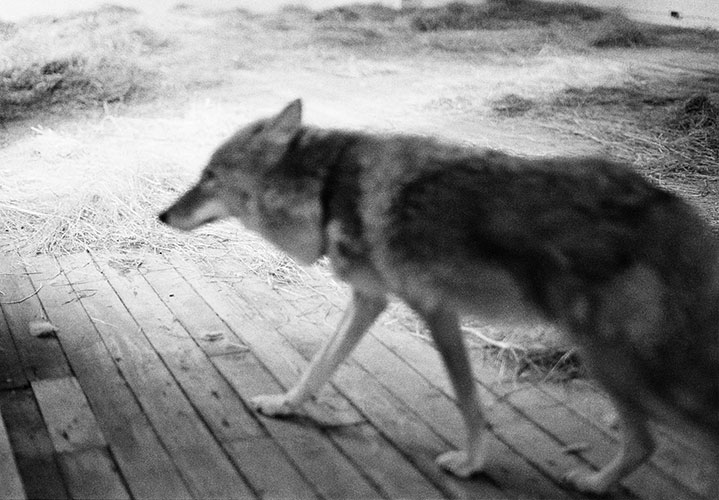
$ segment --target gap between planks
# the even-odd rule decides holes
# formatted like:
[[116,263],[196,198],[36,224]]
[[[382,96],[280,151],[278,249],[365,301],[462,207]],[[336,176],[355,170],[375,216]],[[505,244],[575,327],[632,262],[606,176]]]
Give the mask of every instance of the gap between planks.
[[[267,324],[267,320],[263,318],[264,324],[260,320],[260,325],[264,328],[274,325],[278,332],[282,333],[283,342],[289,342],[290,347],[297,350],[297,352],[305,353],[305,358],[307,351],[306,347],[313,342],[316,343],[317,338],[311,335],[310,336],[303,334],[301,326],[306,327],[312,327],[316,326],[310,321],[298,321],[296,325],[294,323],[287,327],[286,321],[285,324],[272,323],[272,317],[275,311],[271,311],[269,325]],[[242,357],[242,353],[248,347],[242,344],[242,339],[238,339],[239,343],[238,342],[239,349],[232,351],[232,349],[228,350],[222,350],[212,351],[205,353],[212,359],[222,360],[220,361],[213,361],[217,369],[229,380],[228,375],[231,371],[225,363],[229,362],[228,360],[235,358],[238,356]],[[387,436],[393,441],[393,445],[406,456],[409,456],[410,460],[423,471],[425,477],[431,478],[433,475],[425,463],[423,467],[417,464],[423,460],[419,459],[416,453],[408,453],[407,443],[403,443],[396,436]],[[410,367],[415,370],[417,370],[416,361],[411,359],[409,361],[402,359],[402,356],[406,356],[403,351],[404,345],[394,344],[391,343],[397,341],[401,338],[396,333],[391,336],[387,348],[400,358],[399,362],[403,363],[408,362]],[[457,433],[455,429],[450,429],[449,431],[439,428],[444,426],[444,420],[441,420],[432,424],[430,432],[434,433],[439,436],[446,443],[456,443],[457,441],[453,435]],[[351,379],[358,374],[357,370],[353,368],[350,372],[350,378],[345,377],[340,379],[341,393],[349,393],[351,402],[359,401],[361,404],[364,400],[362,395],[347,389],[346,384],[357,383],[351,380]],[[302,359],[298,363],[294,361],[291,367],[291,372],[287,373],[284,368],[280,371],[286,375],[280,376],[285,378],[283,385],[287,386],[293,383],[301,370],[306,364],[306,360]],[[383,370],[380,369],[373,373],[366,372],[360,376],[362,380],[368,383],[367,387],[375,387],[378,383],[376,379],[379,378],[380,380],[385,377],[385,375],[375,376]],[[243,307],[255,308],[255,313],[258,313],[260,317],[267,314],[267,304],[255,299],[253,305],[246,302],[242,302]],[[257,283],[258,288],[251,291],[260,298],[264,293],[266,297],[272,297],[275,293],[274,300],[278,300],[276,292],[271,291],[265,284]],[[410,401],[406,400],[407,396],[406,394],[398,396],[402,403],[394,400],[390,403],[391,407],[389,411],[394,411],[398,408],[395,408],[396,405],[402,405],[405,403],[409,403],[411,408],[416,408],[421,402],[420,400]],[[185,265],[181,263],[173,262],[174,266],[182,269],[179,273],[184,275],[188,280],[194,282],[198,275],[193,275],[193,271],[188,271]],[[393,434],[387,431],[389,427],[387,423],[383,421],[375,415],[369,419],[375,425],[379,424],[380,434]],[[451,395],[444,384],[434,380],[430,384],[446,396]],[[284,315],[295,315],[299,312],[297,308],[289,307],[285,304],[278,308],[285,311]],[[518,401],[512,401],[513,408],[522,408],[524,397],[517,398],[515,395],[511,394],[509,396]],[[445,493],[446,492],[452,491],[452,488],[447,488],[446,484],[442,486],[442,481],[434,480],[436,487],[444,488]],[[87,284],[78,287],[77,292],[81,294],[87,293]],[[506,479],[501,479],[501,472],[499,475],[499,483],[500,485],[504,480],[505,488],[512,489]],[[104,274],[112,274],[111,269],[109,269],[104,265],[100,265]],[[389,389],[391,389],[389,395],[393,397],[396,396],[395,392],[399,392],[399,389],[391,387],[391,383]],[[423,374],[422,377],[431,381],[433,372],[430,369],[430,374]],[[367,367],[367,360],[366,360],[359,364],[360,371]],[[324,334],[329,333],[326,328],[321,328],[316,331]],[[508,440],[509,444],[512,444],[512,440],[515,438],[515,434],[510,434]],[[230,380],[230,381],[233,386],[233,390],[237,390],[236,383],[234,380]],[[204,296],[201,298],[196,295],[192,300],[205,300]],[[263,364],[266,364],[268,355],[264,355],[262,360]],[[202,284],[202,286],[196,284],[200,291],[205,287],[206,289],[206,284]],[[198,345],[202,345],[202,338],[198,339],[195,339]],[[424,362],[427,361],[426,356],[423,355],[420,361]],[[276,362],[270,361],[269,367],[272,368],[274,362],[276,370]],[[425,419],[429,418],[432,422],[432,417],[425,414],[423,418]],[[265,289],[263,290],[259,290],[259,285],[264,285]],[[528,414],[531,413],[531,407],[526,407]],[[167,268],[174,267],[167,263],[164,264]],[[258,442],[259,449],[265,446]],[[408,415],[412,418],[417,418],[416,414],[412,415]],[[226,322],[226,315],[220,314]],[[304,346],[296,343],[299,342],[305,342]],[[150,279],[149,274],[146,273],[145,278]],[[87,296],[80,301],[88,301]],[[144,309],[156,310],[156,307],[148,308]],[[461,488],[458,490],[466,492],[466,489]],[[93,318],[102,322],[102,318]],[[288,338],[295,339],[292,341],[287,341]],[[382,415],[382,418],[386,419],[387,415]],[[523,427],[520,427],[520,432],[523,432]],[[533,444],[528,442],[527,446],[531,446]],[[339,446],[336,441],[335,439],[335,446]],[[235,465],[241,469],[240,465],[236,464]],[[219,368],[220,364],[225,368]],[[318,312],[322,310],[317,307]],[[346,371],[344,368],[340,372]],[[277,390],[282,390],[279,386]],[[499,395],[500,399],[504,395]],[[190,274],[189,278],[185,275]],[[317,306],[314,303],[312,307]],[[236,379],[237,375],[232,377]],[[441,404],[439,408],[444,407]],[[124,306],[128,305],[123,302]],[[240,330],[236,331],[241,334]],[[523,448],[524,444],[519,447]],[[282,297],[281,293],[278,297]],[[257,326],[257,322],[255,322],[255,326]],[[432,370],[436,370],[435,366]],[[340,396],[332,396],[336,398]],[[256,293],[261,291],[263,293]],[[155,269],[156,272],[159,269]],[[225,288],[224,291],[228,291]],[[158,297],[160,294],[158,291]],[[222,307],[228,307],[226,305]],[[96,320],[96,326],[98,323]],[[354,364],[357,361],[353,361]],[[453,424],[449,426],[451,428]],[[509,465],[512,465],[511,461]],[[510,496],[514,496],[512,493]],[[413,345],[412,342],[409,343]],[[479,375],[484,375],[480,373]]]

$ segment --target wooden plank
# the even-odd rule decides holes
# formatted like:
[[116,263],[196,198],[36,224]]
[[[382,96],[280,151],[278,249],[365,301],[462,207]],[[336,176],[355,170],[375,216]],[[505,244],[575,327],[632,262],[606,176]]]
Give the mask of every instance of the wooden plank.
[[120,374],[115,363],[67,280],[53,258],[41,256],[33,259],[30,265],[35,274],[31,274],[35,288],[43,285],[38,294],[51,322],[58,328],[57,334],[80,384],[91,405],[97,422],[134,497],[139,499],[170,498],[188,498],[190,494],[181,476],[155,433],[133,394]]
[[22,479],[28,498],[39,499],[64,499],[69,497],[55,458],[51,440],[48,434],[31,390],[20,390],[0,392],[0,411],[3,416],[11,447],[14,452],[17,467]]
[[[702,455],[695,450],[696,445],[682,436],[674,434],[665,425],[655,425],[653,430],[657,441],[657,448],[650,463],[658,469],[695,493],[708,497],[715,474],[710,463],[702,463]],[[615,414],[613,407],[607,396],[586,380],[576,380],[559,384],[551,383],[541,384],[539,388],[549,401],[555,401],[575,413],[579,419],[594,427],[604,436],[601,440],[607,445],[618,440],[618,432],[611,429],[610,421],[606,416]],[[586,440],[591,443],[599,443],[601,435],[596,440]],[[602,457],[600,463],[605,463],[608,457]],[[580,385],[581,389],[576,389],[575,385]]]
[[[352,357],[363,367],[377,377],[378,381],[420,415],[434,431],[457,447],[463,446],[464,425],[456,408],[450,402],[453,398],[453,393],[438,354],[430,345],[396,327],[388,328],[380,320]],[[480,397],[492,422],[498,421],[504,425],[495,425],[493,430],[504,446],[502,452],[492,454],[492,461],[501,460],[505,464],[500,470],[515,470],[513,474],[496,479],[499,483],[519,492],[528,487],[516,481],[518,475],[531,484],[531,490],[538,494],[538,488],[546,488],[542,495],[556,497],[577,496],[572,492],[563,491],[557,484],[566,469],[578,466],[575,458],[562,455],[560,447],[548,436],[537,428],[531,420],[502,402],[480,385]],[[322,283],[310,281],[308,285],[320,293],[303,295],[290,302],[311,322],[323,329],[329,329],[327,322],[339,321],[340,309],[336,304],[322,305],[330,296],[335,303],[342,293],[323,293]],[[306,334],[312,330],[296,326],[286,327],[288,335],[306,344],[312,340]],[[512,455],[519,455],[533,465],[529,468],[526,462],[509,459]],[[542,474],[556,479],[554,485]],[[545,458],[551,454],[558,456],[550,461]],[[409,348],[409,356],[405,356],[405,348]],[[326,318],[325,322],[316,321],[321,317]],[[393,349],[387,347],[388,339]]]
[[[613,439],[609,439],[593,425],[579,418],[565,406],[545,394],[532,389],[525,388],[508,393],[506,398],[520,410],[531,415],[532,419],[562,442],[569,444],[580,441],[590,446],[577,452],[594,465],[599,467],[609,462],[618,450],[618,443]],[[622,481],[635,493],[645,495],[649,498],[660,500],[681,499],[701,499],[700,493],[687,488],[679,482],[667,476],[655,467],[644,466]]]
[[[516,384],[494,384],[486,382],[497,379],[497,374],[480,359],[479,351],[473,351],[475,377],[495,396],[502,398],[511,393],[513,397],[505,400],[514,408],[529,419],[537,422],[539,426],[563,446],[573,444],[579,435],[584,440],[594,443],[591,454],[578,454],[595,467],[605,464],[613,456],[614,450],[608,437],[595,432],[590,423],[574,415],[566,408],[559,404],[552,417],[552,411],[543,412],[544,422],[538,422],[538,416],[534,414],[534,409],[521,401],[525,396],[531,396],[532,401],[537,402],[548,399],[547,392],[533,385],[525,384],[520,392]],[[652,461],[657,467],[653,465],[645,466],[627,479],[627,484],[635,494],[675,496],[677,498],[693,498],[695,493],[703,493],[708,490],[710,481],[690,459],[685,467],[669,466],[671,453],[662,447],[667,443],[660,438],[659,447]],[[373,329],[373,335],[403,357],[415,357],[415,366],[426,366],[424,357],[425,347],[422,342],[415,338],[408,342],[383,324]],[[323,287],[316,271],[310,270],[309,275],[316,280],[308,280],[308,285],[319,292],[331,290],[335,293],[324,293],[323,298],[332,300],[337,308],[337,299],[343,295],[328,287]],[[434,375],[426,378],[448,395],[453,394],[447,378],[439,376],[435,366]],[[301,300],[295,300],[291,303],[297,306],[313,297],[303,295]],[[314,310],[315,306],[311,301],[305,308]]]
[[4,291],[0,307],[4,313],[24,370],[25,376],[28,380],[35,380],[47,378],[57,378],[71,375],[69,367],[57,339],[53,337],[37,337],[29,334],[29,322],[33,320],[43,320],[45,316],[39,301],[22,264],[10,262],[10,259],[0,259],[0,289]]
[[276,442],[271,438],[254,438],[229,442],[224,445],[233,460],[243,473],[259,497],[265,500],[306,499],[313,499],[318,497],[309,482],[301,475]]
[[[452,444],[422,419],[413,408],[408,407],[402,399],[379,384],[375,376],[352,361],[340,367],[333,377],[334,382],[362,411],[376,428],[400,450],[436,485],[449,496],[464,498],[520,498],[524,495],[523,488],[532,487],[535,494],[541,496],[547,488],[543,482],[537,480],[536,473],[500,441],[490,435],[488,445],[492,455],[501,458],[488,464],[483,473],[469,480],[460,480],[437,467],[435,459],[439,454],[457,446]],[[552,498],[564,498],[561,494],[557,495],[553,492]]]
[[74,377],[52,379],[32,382],[32,388],[49,432],[52,441],[57,452],[71,452],[93,447],[102,447],[106,445],[105,441],[80,386]]
[[21,478],[19,474],[10,442],[2,417],[2,412],[0,412],[0,499],[24,499],[26,497]]
[[[213,366],[207,354],[218,354],[216,342],[222,344],[219,348],[222,352],[239,352],[248,350],[232,332],[215,341],[202,340],[199,344],[178,321],[145,279],[136,272],[122,273],[112,268],[105,259],[96,256],[95,261],[113,288],[145,333],[150,342],[212,432],[222,442],[264,436],[261,428],[230,385]],[[203,303],[198,295],[186,305],[178,304],[180,308],[187,308],[187,314],[191,316],[198,314],[193,303]],[[165,289],[174,289],[170,281]],[[229,342],[229,338],[235,338],[234,346]]]
[[[186,286],[182,277],[178,275],[169,263],[158,257],[146,256],[140,269],[145,275],[151,272],[152,276],[151,282],[159,284],[155,291],[168,308],[175,312],[177,318],[202,349],[210,356],[229,354],[249,350],[239,337],[222,322],[217,316],[195,293],[181,293],[182,289],[176,291],[176,288]],[[132,286],[139,287],[139,280],[133,280]]]
[[[315,487],[323,498],[375,498],[380,496],[378,492],[332,444],[325,436],[314,427],[302,424],[294,420],[269,418],[258,414],[258,416],[270,434],[293,460],[299,470]],[[213,361],[227,379],[245,400],[264,393],[277,392],[282,389],[251,352],[214,357]]]
[[[60,263],[86,311],[91,318],[127,382],[133,390],[142,407],[182,475],[190,485],[194,495],[202,497],[253,497],[252,493],[244,482],[227,456],[197,414],[139,327],[87,254],[62,257]],[[83,294],[83,289],[92,292]]]
[[[28,382],[21,364],[19,355],[16,348],[2,310],[0,310],[0,390],[3,390],[27,387]],[[0,294],[0,301],[3,301],[4,294]]]
[[[384,348],[371,336],[367,336],[351,357],[363,369],[372,374],[378,384],[384,387],[400,401],[408,406],[430,429],[453,447],[458,448],[465,446],[465,426],[453,401],[445,395],[431,386],[414,370],[405,364],[401,358],[395,356]],[[496,426],[494,433],[499,434],[500,440],[492,443],[492,458],[485,471],[492,479],[504,489],[520,494],[529,490],[542,497],[565,498],[569,495],[533,468],[512,448],[505,432]],[[308,338],[313,335],[311,325],[299,322],[294,325],[284,325],[278,330],[286,336],[306,345],[312,341]],[[488,416],[491,421],[511,419],[512,425],[511,432],[523,436],[518,432],[519,428],[530,433],[535,430],[530,423],[511,414],[506,414],[492,418],[502,406],[498,404]],[[541,444],[547,437],[539,435],[532,435],[532,444]],[[573,465],[577,465],[574,457],[565,457]],[[353,381],[346,380],[344,387]],[[315,330],[322,330],[315,325]],[[336,380],[340,383],[341,376]]]
[[[137,273],[122,273],[112,268],[104,259],[95,257],[96,262],[124,303],[130,310],[153,344],[197,408],[252,487],[264,497],[286,498],[290,497],[311,498],[316,496],[308,484],[296,471],[290,461],[276,446],[272,446],[260,426],[240,400],[237,394],[212,364],[201,348],[207,348],[207,354],[218,354],[218,348],[202,339],[198,345],[190,334],[178,322],[147,281]],[[182,303],[170,301],[174,307],[186,311],[191,317],[196,313],[197,305],[204,303],[198,295],[192,300],[185,299]],[[230,334],[222,337],[233,339],[234,346],[228,343],[220,348],[222,353],[247,351],[247,347],[222,323]],[[163,290],[174,290],[172,275],[178,276],[171,268],[172,273],[165,273],[161,278],[166,285]],[[200,311],[197,316],[207,317],[206,311]],[[253,450],[264,453],[247,453]]]
[[[357,392],[351,396],[370,403],[361,406],[370,410],[364,412],[373,424],[380,428],[382,435],[388,437],[394,446],[418,468],[443,494],[455,498],[506,498],[501,491],[486,481],[462,481],[441,472],[432,461],[436,454],[446,450],[446,444],[402,406],[366,373],[354,366],[353,372],[346,382]],[[185,263],[180,263],[178,270],[188,279],[220,317],[234,330],[242,333],[243,338],[262,362],[281,382],[284,388],[294,384],[308,362],[275,330],[275,322],[267,320],[246,302],[219,282],[208,283],[196,267]],[[406,458],[394,460],[387,468],[411,467]],[[338,394],[328,386],[319,397],[325,399],[327,393]],[[421,478],[417,488],[426,487],[426,479]],[[332,404],[344,401],[336,396]],[[341,437],[335,441],[341,445]],[[173,262],[182,262],[174,257]]]
[[120,477],[112,459],[105,448],[87,448],[76,451],[62,453],[59,458],[60,465],[67,482],[69,492],[72,498],[81,499],[115,499],[119,500],[131,498]]
[[115,465],[105,449],[106,443],[79,384],[74,377],[58,379],[50,379],[32,382],[32,388],[56,452],[60,453],[58,458],[71,498],[129,498]]
[[[529,459],[538,467],[546,471],[558,480],[565,472],[576,466],[575,460],[562,452],[564,447],[575,443],[586,429],[575,427],[576,434],[570,439],[564,439],[537,423],[531,411],[524,412],[516,403],[504,397],[517,388],[501,390],[495,385],[489,385],[486,381],[496,379],[497,374],[484,367],[480,360],[475,359],[473,363],[475,377],[480,383],[480,396],[489,409],[490,420],[494,422],[504,422],[502,426],[495,425],[494,431],[502,435],[507,443]],[[387,345],[446,395],[451,395],[452,391],[448,384],[438,355],[427,350],[418,339],[408,339],[397,336],[388,329],[380,327],[373,333],[381,342]],[[676,491],[669,481],[657,474],[656,479],[658,485],[657,491]],[[646,491],[640,487],[631,488],[633,494],[640,496],[646,495]],[[531,387],[526,390],[537,392],[536,388]],[[645,498],[657,498],[650,495]],[[537,433],[537,427],[542,431]],[[580,454],[580,458],[587,458]]]
[[356,425],[333,427],[327,431],[331,438],[340,448],[373,482],[387,498],[438,498],[444,496],[440,489],[418,468],[395,448],[393,444],[383,436],[370,423]]
[[[454,404],[448,396],[433,388],[417,373],[423,369],[422,364],[411,368],[379,342],[371,333],[364,339],[352,357],[364,369],[375,377],[378,383],[385,387],[401,401],[409,406],[435,432],[454,447],[464,447],[464,425]],[[494,447],[503,449],[493,454],[488,471],[493,480],[508,490],[520,492],[529,488],[537,494],[554,498],[564,498],[571,495],[546,477],[542,467],[547,451],[545,447],[536,450],[531,467],[525,460],[525,454],[512,446],[507,434],[523,437],[522,433],[516,432],[520,427],[528,433],[525,448],[535,451],[537,444],[553,447],[559,455],[559,447],[529,421],[511,413],[500,416],[500,421],[510,417],[514,423],[513,428],[497,432],[502,444],[495,442]],[[290,341],[303,346],[317,344],[324,335],[329,335],[334,328],[332,318],[328,318],[326,299],[321,296],[304,295],[283,301],[263,290],[258,279],[248,274],[243,281],[241,289],[251,291],[251,299],[256,302],[258,309],[264,310],[272,303],[289,307],[303,307],[294,314],[303,318],[279,325],[278,330]],[[571,467],[577,465],[575,457],[560,455],[556,461],[552,461],[555,477],[563,475],[562,465]],[[436,351],[425,344],[426,353],[434,357],[433,361],[438,362]],[[291,316],[291,312],[284,311],[279,313]],[[404,337],[409,337],[405,331]]]
[[[194,288],[202,298],[202,303],[195,307],[207,307],[210,312],[232,328],[262,361],[283,386],[288,387],[295,383],[307,365],[306,359],[301,356],[293,346],[274,330],[274,325],[262,321],[262,315],[258,312],[252,319],[246,316],[245,311],[252,308],[233,292],[223,294],[206,282],[197,268],[189,263],[180,261],[177,270],[185,280],[184,284],[178,281],[173,284],[172,293],[176,296],[185,296],[195,295]],[[317,397],[324,402],[345,422],[358,422],[363,420],[361,415],[331,387],[327,385]],[[173,312],[181,322],[189,321],[191,315],[186,308],[173,308]],[[155,273],[147,273],[146,277],[155,288],[164,289],[164,281],[154,279]],[[153,262],[147,261],[144,266],[153,269]],[[206,294],[212,295],[212,304],[206,299]],[[169,295],[169,290],[165,290],[165,295]],[[218,309],[222,310],[224,314],[219,314]]]
[[[378,493],[369,485],[346,459],[342,457],[326,438],[310,429],[303,434],[295,424],[276,426],[277,421],[270,418],[271,425],[267,429],[273,436],[284,443],[283,449],[292,457],[296,465],[320,491],[334,497],[342,490],[343,485],[347,486],[345,496],[351,491],[364,492],[374,497]],[[187,324],[189,328],[198,328],[203,330],[207,327],[205,322],[196,322],[192,318],[198,317],[212,323],[215,330],[220,324],[227,329],[226,325],[204,301],[174,269],[166,269],[167,264],[149,259],[143,265],[149,270],[144,276],[161,297],[166,298],[172,295],[174,300],[168,300],[167,305],[183,324]],[[323,460],[333,463],[339,476],[333,477],[320,473],[322,466],[312,466]],[[225,363],[226,356],[214,355],[212,360],[227,379],[228,369]],[[245,380],[242,387],[246,389],[246,385],[255,383],[252,374],[245,374]],[[245,400],[247,392],[238,390],[237,382],[229,381]],[[302,449],[302,445],[315,451],[317,455],[310,453],[312,460],[308,460],[308,451]],[[240,352],[247,353],[247,348]],[[311,475],[307,476],[308,470]]]
[[[549,497],[583,497],[577,493],[561,489],[560,482],[565,472],[580,465],[578,458],[562,453],[562,445],[547,434],[530,419],[480,384],[477,388],[488,418],[493,425],[493,432],[506,446],[529,462],[535,470],[523,472],[524,477],[537,480],[550,490],[555,490]],[[440,392],[444,398],[434,396],[431,401],[439,406],[421,411],[422,415],[434,429],[441,433],[445,430],[451,432],[451,426],[442,423],[447,421],[440,417],[447,398],[454,397],[438,353],[426,343],[409,335],[379,326],[371,335],[367,350],[358,352],[361,362],[374,369],[381,362],[372,346],[375,342],[393,346],[392,352],[403,360],[411,371],[403,375],[409,379],[419,377],[431,385],[430,394],[434,391]],[[407,402],[413,407],[418,407],[424,398],[418,395]],[[546,479],[537,478],[537,471],[554,480],[554,485],[546,485]],[[491,461],[507,459],[493,454]],[[394,378],[382,378],[390,384],[394,384]],[[421,385],[420,380],[415,380],[414,385]],[[390,385],[389,390],[394,391],[399,390]],[[407,395],[412,398],[412,392]]]

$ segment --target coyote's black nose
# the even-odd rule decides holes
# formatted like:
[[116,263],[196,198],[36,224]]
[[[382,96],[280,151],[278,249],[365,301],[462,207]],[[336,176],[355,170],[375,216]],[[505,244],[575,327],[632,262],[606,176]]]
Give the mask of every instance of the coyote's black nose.
[[168,213],[169,212],[165,211],[161,213],[160,213],[158,217],[161,222],[166,224],[167,222],[168,217]]

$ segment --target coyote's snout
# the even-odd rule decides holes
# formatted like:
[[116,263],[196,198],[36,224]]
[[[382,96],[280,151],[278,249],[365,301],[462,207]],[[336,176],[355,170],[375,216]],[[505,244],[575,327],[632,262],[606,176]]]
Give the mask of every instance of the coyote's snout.
[[203,186],[199,185],[189,191],[178,200],[175,204],[159,215],[160,221],[178,229],[189,231],[199,226],[228,216],[229,214],[220,200],[209,196],[213,193],[203,192]]

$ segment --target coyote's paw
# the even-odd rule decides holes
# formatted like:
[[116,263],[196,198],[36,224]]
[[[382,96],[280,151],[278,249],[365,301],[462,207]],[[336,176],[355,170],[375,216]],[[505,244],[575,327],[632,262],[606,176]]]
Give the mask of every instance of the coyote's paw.
[[595,472],[585,468],[578,468],[569,472],[562,478],[562,482],[569,487],[581,492],[597,495],[601,495],[607,493],[613,485],[607,482],[601,472]]
[[458,450],[444,453],[437,457],[436,462],[441,468],[460,478],[467,478],[482,471],[484,464],[482,459],[469,457],[466,451]]
[[294,415],[298,409],[289,403],[285,394],[272,394],[270,395],[262,395],[254,397],[250,400],[250,404],[254,410],[265,415],[274,417]]

